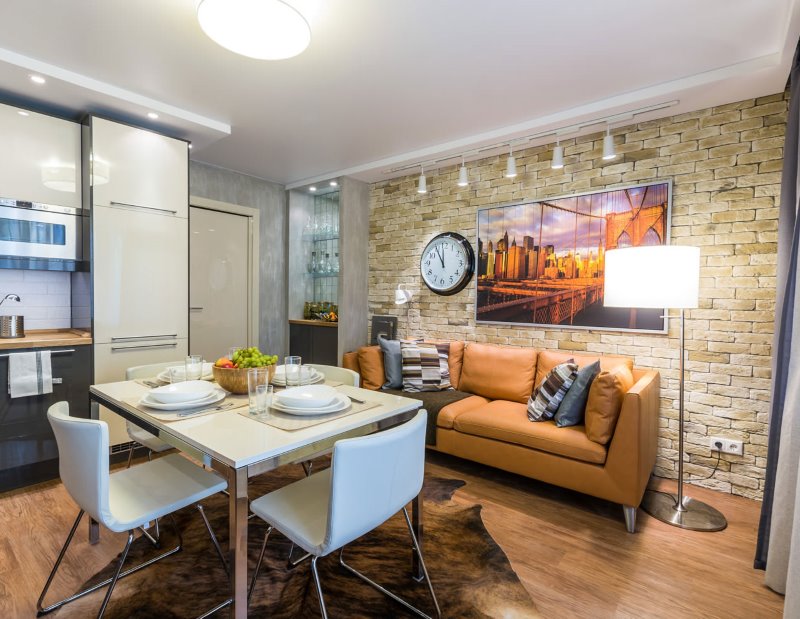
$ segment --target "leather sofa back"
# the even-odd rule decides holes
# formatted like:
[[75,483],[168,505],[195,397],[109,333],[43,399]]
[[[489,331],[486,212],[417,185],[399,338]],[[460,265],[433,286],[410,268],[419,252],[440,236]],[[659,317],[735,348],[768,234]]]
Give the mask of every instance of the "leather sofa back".
[[629,370],[633,371],[633,362],[630,358],[618,356],[577,354],[569,351],[553,350],[539,351],[537,363],[534,385],[538,387],[552,368],[571,359],[580,367],[583,367],[599,360],[601,371],[610,371],[614,368],[620,365],[625,365]]
[[470,342],[464,348],[463,365],[458,389],[494,400],[499,399],[526,404],[532,392],[537,359],[537,350],[530,348],[522,348]]

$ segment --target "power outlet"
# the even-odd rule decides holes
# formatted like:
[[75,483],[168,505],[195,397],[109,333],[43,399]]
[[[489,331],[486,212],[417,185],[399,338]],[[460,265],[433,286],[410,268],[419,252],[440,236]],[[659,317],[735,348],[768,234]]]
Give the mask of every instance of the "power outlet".
[[720,437],[710,437],[709,442],[712,451],[722,451],[720,452],[736,455],[743,455],[743,442],[739,440],[731,439]]

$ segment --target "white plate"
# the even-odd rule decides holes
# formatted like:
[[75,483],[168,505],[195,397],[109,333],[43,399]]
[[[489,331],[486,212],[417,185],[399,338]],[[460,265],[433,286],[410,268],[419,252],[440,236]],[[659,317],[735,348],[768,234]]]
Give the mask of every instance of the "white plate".
[[[311,379],[302,381],[300,386],[314,385],[325,381],[325,376],[321,374]],[[282,376],[280,379],[273,378],[272,383],[278,386],[286,386],[285,381]]]
[[[310,380],[317,376],[323,375],[316,369],[308,366],[301,366],[301,375],[303,380]],[[275,378],[280,378],[281,380],[285,380],[285,365],[277,365],[275,372]]]
[[[170,382],[170,375],[169,370],[172,368],[178,368],[177,376],[180,380],[184,380],[185,376],[185,365],[175,365],[161,371],[156,377],[159,380],[165,382]],[[213,363],[208,362],[203,363],[201,380],[208,381],[213,380]]]
[[181,410],[201,407],[216,403],[226,397],[226,392],[218,388],[210,393],[208,397],[196,401],[166,404],[151,399],[147,394],[140,399],[139,404],[156,410],[168,411]]
[[331,387],[324,385],[313,385],[309,386],[293,387],[277,393],[274,397],[284,406],[294,408],[323,408],[334,404],[336,400],[337,392]]
[[199,380],[192,380],[162,386],[150,390],[149,395],[150,400],[168,404],[170,403],[189,402],[202,399],[208,397],[214,391],[214,387],[210,382]]
[[343,394],[337,394],[335,403],[327,407],[310,409],[306,407],[302,409],[284,406],[275,398],[273,397],[272,408],[277,411],[289,414],[302,416],[328,414],[342,411],[348,408],[351,404],[350,398]]

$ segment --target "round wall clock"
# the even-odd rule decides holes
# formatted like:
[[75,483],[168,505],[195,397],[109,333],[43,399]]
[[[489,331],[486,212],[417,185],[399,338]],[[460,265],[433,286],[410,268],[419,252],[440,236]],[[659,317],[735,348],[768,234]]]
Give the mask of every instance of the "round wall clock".
[[420,261],[420,269],[423,280],[430,290],[441,295],[452,295],[460,291],[469,283],[474,271],[474,252],[468,240],[461,235],[453,232],[448,232],[437,235],[429,241],[422,254]]

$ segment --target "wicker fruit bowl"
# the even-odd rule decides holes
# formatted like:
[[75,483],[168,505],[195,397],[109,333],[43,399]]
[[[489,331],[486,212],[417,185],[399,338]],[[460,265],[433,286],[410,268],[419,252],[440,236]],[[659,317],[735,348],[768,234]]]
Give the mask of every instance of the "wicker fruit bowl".
[[[212,369],[214,378],[218,385],[227,391],[236,394],[248,394],[247,372],[250,368],[224,368],[213,366]],[[268,370],[268,382],[271,382],[274,376],[276,366],[274,365],[262,366]]]

